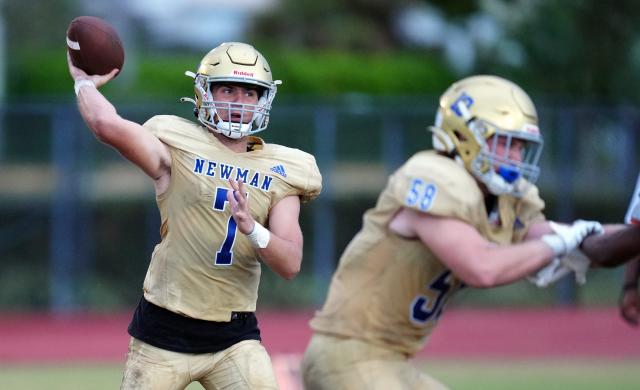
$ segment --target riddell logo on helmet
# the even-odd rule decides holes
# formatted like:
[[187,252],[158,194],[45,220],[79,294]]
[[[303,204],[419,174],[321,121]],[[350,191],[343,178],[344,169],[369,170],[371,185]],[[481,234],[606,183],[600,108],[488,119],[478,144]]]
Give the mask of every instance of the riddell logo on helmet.
[[254,74],[251,72],[241,71],[237,70],[233,70],[233,75],[240,76],[254,77]]
[[523,127],[523,131],[524,131],[531,134],[536,134],[536,135],[540,134],[538,126],[537,126],[530,124],[524,124]]

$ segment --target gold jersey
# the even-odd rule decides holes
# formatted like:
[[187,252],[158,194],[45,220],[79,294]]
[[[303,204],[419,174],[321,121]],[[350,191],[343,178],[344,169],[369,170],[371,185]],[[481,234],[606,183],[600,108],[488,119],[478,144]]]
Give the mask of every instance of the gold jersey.
[[268,143],[257,137],[250,137],[250,152],[236,153],[228,149],[211,133],[201,126],[183,118],[162,115],[152,118],[143,125],[168,146],[172,157],[171,180],[168,189],[156,198],[161,218],[161,242],[155,247],[143,286],[145,298],[156,305],[191,318],[213,321],[229,321],[233,312],[255,312],[261,269],[258,254],[244,234],[239,232],[228,205],[229,179],[242,180],[248,193],[248,206],[255,221],[268,227],[269,210],[280,200],[287,196],[298,195],[304,202],[319,195],[321,188],[321,176],[313,156],[299,150]]
[[544,219],[542,212],[544,205],[535,186],[531,185],[523,199],[503,195],[498,198],[495,213],[487,213],[482,192],[473,178],[463,167],[452,159],[441,156],[432,151],[424,151],[416,154],[392,174],[375,207],[364,214],[363,227],[346,248],[333,277],[325,304],[310,323],[315,332],[341,337],[360,339],[411,356],[421,349],[437,323],[448,300],[463,285],[419,239],[406,239],[391,232],[388,227],[390,221],[400,208],[406,207],[432,215],[459,219],[473,226],[487,239],[498,244],[516,243],[523,239],[531,222]]

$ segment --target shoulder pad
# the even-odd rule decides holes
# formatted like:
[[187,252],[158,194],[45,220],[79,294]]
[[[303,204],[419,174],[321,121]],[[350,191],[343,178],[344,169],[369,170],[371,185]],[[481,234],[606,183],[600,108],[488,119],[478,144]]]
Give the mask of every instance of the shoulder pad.
[[[265,143],[263,151],[273,162],[274,166],[273,170],[281,175],[284,181],[292,187],[293,191],[290,195],[296,194],[301,197],[302,201],[308,201],[314,199],[320,194],[322,187],[322,178],[314,156],[308,153],[298,149],[286,147],[281,145]],[[276,168],[279,172],[275,171]]]
[[466,169],[450,158],[439,155],[432,151],[418,153],[409,159],[394,175],[392,179],[393,195],[403,206],[422,212],[440,216],[458,218],[466,221],[479,210],[483,211],[483,195],[476,181]]

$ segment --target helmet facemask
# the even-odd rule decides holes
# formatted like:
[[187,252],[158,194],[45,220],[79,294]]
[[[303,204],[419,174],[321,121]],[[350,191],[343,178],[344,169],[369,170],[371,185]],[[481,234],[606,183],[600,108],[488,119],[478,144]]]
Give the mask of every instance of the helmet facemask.
[[[480,146],[480,151],[470,163],[471,173],[486,186],[489,192],[495,195],[507,194],[519,197],[525,193],[529,185],[536,182],[540,172],[538,164],[541,154],[543,143],[541,136],[524,131],[504,130],[486,122],[477,119],[471,127],[484,129],[472,131],[489,135],[482,138],[483,142]],[[520,159],[514,159],[510,157],[510,151],[514,144],[518,144],[520,149]]]
[[[218,101],[213,100],[213,84],[217,81],[210,81],[211,77],[199,74],[195,76],[195,87],[197,99],[200,99],[200,104],[197,113],[197,117],[200,122],[211,130],[222,134],[229,138],[236,139],[257,133],[267,128],[269,121],[271,107],[277,91],[277,87],[275,83],[270,88],[263,88],[259,98],[257,104],[251,104],[234,102]],[[246,87],[256,87],[251,84],[247,84]],[[227,118],[226,121],[222,119],[223,116]],[[236,115],[232,119],[232,113]],[[220,115],[223,113],[227,115]]]

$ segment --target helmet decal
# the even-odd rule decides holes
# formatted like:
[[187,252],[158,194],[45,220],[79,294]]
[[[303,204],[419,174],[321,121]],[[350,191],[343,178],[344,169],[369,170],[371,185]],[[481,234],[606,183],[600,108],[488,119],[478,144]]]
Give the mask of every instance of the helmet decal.
[[468,109],[473,105],[474,101],[467,93],[464,92],[451,104],[450,109],[459,117],[464,118],[463,111],[461,104]]

